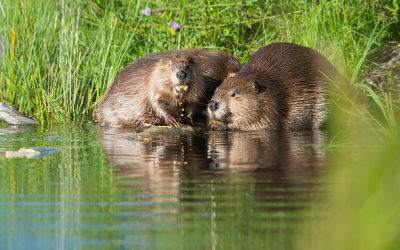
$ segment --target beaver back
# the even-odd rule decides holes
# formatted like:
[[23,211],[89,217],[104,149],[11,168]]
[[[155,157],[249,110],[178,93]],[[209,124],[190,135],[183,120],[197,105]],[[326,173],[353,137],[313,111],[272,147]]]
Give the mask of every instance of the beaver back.
[[282,129],[296,130],[301,129],[319,128],[326,118],[329,110],[328,89],[331,81],[340,83],[347,81],[333,66],[330,62],[315,50],[294,44],[288,43],[275,43],[259,49],[233,78],[228,79],[217,89],[213,98],[213,109],[217,102],[225,111],[216,110],[213,112],[209,110],[211,120],[220,120],[219,123],[224,124],[226,128],[244,130],[271,129],[277,130]]

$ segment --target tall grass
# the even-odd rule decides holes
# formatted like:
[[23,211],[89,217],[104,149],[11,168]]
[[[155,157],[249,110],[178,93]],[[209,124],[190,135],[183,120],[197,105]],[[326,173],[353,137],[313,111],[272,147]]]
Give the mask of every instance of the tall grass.
[[[118,73],[131,61],[151,53],[173,49],[196,48],[222,49],[235,54],[243,64],[257,49],[273,42],[291,42],[313,48],[325,55],[354,85],[364,80],[360,76],[360,70],[365,67],[365,59],[370,53],[384,45],[381,40],[391,37],[385,26],[388,22],[375,8],[375,1],[366,3],[353,0],[291,1],[222,0],[216,1],[195,0],[191,1],[138,1],[122,0],[84,1],[62,0],[21,1],[1,0],[5,15],[0,15],[1,36],[4,41],[4,54],[0,69],[0,101],[17,107],[21,112],[32,116],[42,122],[50,123],[92,119],[93,113],[99,99]],[[173,30],[167,24],[172,20],[180,25],[180,31]],[[147,7],[152,8],[151,16],[144,16],[141,10]]]
[[[400,229],[400,201],[397,197],[400,187],[400,134],[392,133],[383,140],[379,133],[372,133],[365,123],[363,117],[354,117],[349,124],[336,124],[338,130],[348,137],[339,142],[343,145],[343,141],[350,142],[346,147],[339,147],[334,150],[329,164],[331,173],[326,180],[330,183],[326,193],[324,203],[327,208],[323,211],[313,211],[314,220],[306,221],[303,228],[298,233],[297,249],[304,249],[311,250],[316,249],[337,250],[363,249],[367,250],[378,249],[400,249],[400,243],[399,233]],[[398,130],[398,124],[388,126],[394,129]],[[353,115],[346,112],[348,116]],[[345,137],[341,135],[337,137]]]

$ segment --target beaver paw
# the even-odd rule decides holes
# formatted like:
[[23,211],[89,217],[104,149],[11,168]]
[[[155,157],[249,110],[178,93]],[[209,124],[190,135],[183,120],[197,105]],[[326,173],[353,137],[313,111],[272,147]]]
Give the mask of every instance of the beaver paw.
[[178,121],[172,116],[168,116],[170,117],[167,117],[166,121],[167,125],[172,126],[179,127],[180,125]]
[[183,122],[184,124],[189,125],[193,127],[197,127],[196,126],[193,121],[193,118],[188,116],[183,120]]
[[216,131],[222,131],[227,130],[227,125],[221,122],[209,122],[208,124],[209,130]]
[[215,124],[209,124],[209,130],[214,131],[218,131],[219,129],[219,127]]

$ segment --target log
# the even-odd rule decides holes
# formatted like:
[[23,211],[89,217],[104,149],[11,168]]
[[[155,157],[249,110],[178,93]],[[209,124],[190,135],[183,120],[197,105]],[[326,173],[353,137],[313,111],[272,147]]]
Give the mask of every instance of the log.
[[0,102],[0,120],[3,120],[9,124],[14,125],[38,125],[37,121],[24,115],[16,110],[13,106],[8,106]]

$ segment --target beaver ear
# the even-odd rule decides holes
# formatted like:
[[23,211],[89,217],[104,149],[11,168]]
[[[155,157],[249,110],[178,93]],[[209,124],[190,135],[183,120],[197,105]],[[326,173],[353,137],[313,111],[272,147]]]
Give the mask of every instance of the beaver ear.
[[260,84],[256,81],[254,81],[253,85],[254,89],[258,92],[256,93],[260,93],[261,92],[261,88]]
[[189,64],[195,64],[195,62],[193,58],[191,57],[189,57],[188,60]]

